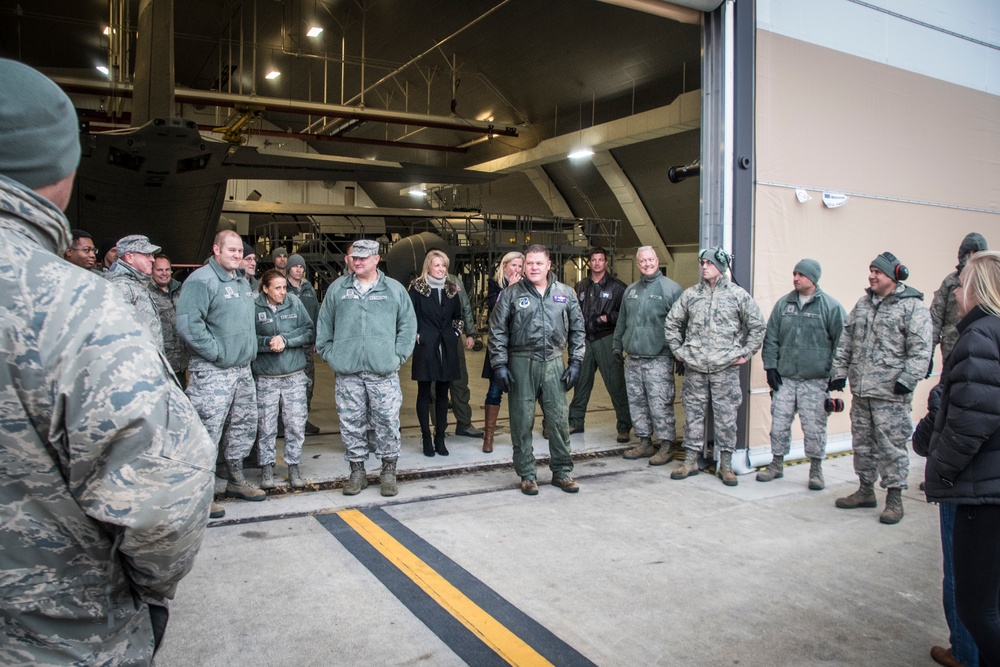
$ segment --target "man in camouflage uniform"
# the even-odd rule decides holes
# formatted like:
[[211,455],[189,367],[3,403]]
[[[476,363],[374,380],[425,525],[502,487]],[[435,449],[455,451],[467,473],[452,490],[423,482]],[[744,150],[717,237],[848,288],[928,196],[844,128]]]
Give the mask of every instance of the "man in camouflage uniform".
[[[216,235],[213,246],[213,256],[206,265],[193,272],[186,281],[176,306],[178,332],[190,349],[188,394],[214,443],[218,446],[227,418],[230,423],[224,453],[228,470],[226,496],[254,501],[265,500],[265,492],[252,486],[244,477],[243,462],[254,445],[258,417],[255,384],[250,365],[257,353],[254,295],[239,265],[242,258],[243,241],[234,231],[224,230]],[[216,506],[212,512],[218,514],[221,508]]]
[[[573,388],[579,378],[586,337],[580,306],[572,288],[558,281],[551,269],[548,248],[535,244],[525,250],[525,278],[504,289],[490,317],[489,352],[495,380],[504,392],[509,392],[509,412],[515,471],[521,479],[521,491],[526,495],[537,495],[536,464],[531,444],[536,402],[540,402],[549,426],[550,467],[553,485],[569,493],[579,492],[579,485],[571,476],[573,465],[570,450],[566,392]],[[568,346],[569,362],[564,371],[562,352]]]
[[167,621],[167,605],[180,581],[191,568],[203,536],[212,490],[212,446],[194,411],[162,360],[150,335],[116,289],[97,276],[60,258],[70,239],[65,215],[80,154],[78,122],[72,103],[55,84],[36,71],[13,61],[0,60],[0,215],[0,353],[0,400],[3,406],[0,433],[0,625],[0,665],[150,665]]
[[327,291],[320,311],[317,332],[317,351],[336,373],[335,394],[341,431],[351,472],[343,491],[344,495],[356,495],[368,485],[364,464],[368,457],[368,430],[374,428],[378,455],[381,459],[381,495],[392,496],[397,494],[396,467],[400,449],[400,413],[402,397],[398,370],[412,353],[416,342],[417,321],[411,300],[404,287],[378,269],[379,251],[378,241],[363,239],[354,242],[349,257],[354,272],[335,281]]
[[162,249],[150,243],[148,237],[141,235],[129,235],[117,241],[119,257],[107,275],[107,279],[119,289],[125,298],[136,310],[139,318],[148,328],[162,351],[163,347],[162,325],[151,292],[152,287],[151,278],[154,254]]
[[[629,411],[639,444],[623,453],[626,459],[650,458],[649,465],[662,465],[672,460],[673,452],[671,446],[676,438],[676,429],[674,409],[675,388],[673,358],[664,335],[665,317],[682,292],[678,284],[661,273],[657,254],[650,245],[637,249],[636,262],[641,278],[626,288],[619,312],[613,340],[613,353],[616,361],[624,364],[626,385],[629,401]],[[661,442],[659,452],[652,442],[654,430]]]
[[155,255],[152,276],[153,285],[151,291],[156,309],[159,315],[163,337],[165,355],[183,389],[187,387],[186,374],[189,357],[188,348],[176,330],[176,304],[180,294],[181,283],[172,277],[172,265],[170,259],[163,253]]
[[756,481],[767,482],[783,477],[783,460],[790,450],[792,422],[797,411],[802,426],[805,452],[810,461],[808,489],[821,490],[826,487],[822,471],[827,435],[827,412],[825,406],[833,359],[843,328],[845,313],[841,305],[817,286],[822,272],[820,264],[813,259],[802,259],[793,269],[793,290],[776,303],[769,318],[763,346],[762,359],[772,399],[771,410],[772,422],[770,436],[772,459],[767,468],[757,474]]
[[[934,294],[930,310],[932,326],[932,361],[934,347],[940,344],[942,362],[948,357],[958,337],[957,324],[960,319],[958,315],[957,304],[954,292],[959,285],[959,275],[964,268],[969,256],[973,253],[988,250],[987,242],[981,234],[969,233],[963,240],[958,251],[958,264],[955,271],[946,276],[938,289]],[[927,377],[931,375],[932,367],[929,367]]]
[[594,247],[589,252],[590,275],[576,284],[575,289],[580,305],[586,331],[586,348],[581,368],[580,378],[569,406],[570,434],[584,432],[586,414],[596,373],[599,369],[615,410],[617,419],[617,443],[627,443],[632,426],[623,368],[613,357],[613,337],[625,288],[625,284],[607,272],[607,254],[604,248]]
[[[298,297],[302,303],[313,323],[313,332],[315,341],[315,331],[319,310],[319,302],[317,294],[311,282],[306,277],[307,271],[306,262],[300,254],[293,254],[288,259],[286,267],[287,292]],[[307,412],[311,407],[311,403],[314,391],[315,381],[314,345],[310,344],[304,348],[306,359],[305,371],[307,379]],[[321,429],[307,420],[305,426],[305,435],[317,435]]]
[[722,247],[705,249],[698,255],[702,281],[684,291],[667,316],[665,330],[667,342],[677,361],[683,364],[685,372],[682,399],[686,417],[684,439],[685,461],[671,473],[671,479],[683,479],[699,472],[698,457],[704,444],[706,412],[710,403],[714,418],[714,445],[719,457],[719,475],[726,486],[736,486],[738,481],[732,467],[732,457],[736,447],[738,409],[742,402],[739,370],[761,346],[766,328],[761,312],[750,294],[726,277],[732,258]]
[[909,278],[909,272],[894,255],[885,251],[871,262],[868,289],[849,314],[837,349],[829,389],[842,392],[849,380],[852,399],[850,414],[854,454],[854,469],[861,483],[858,491],[836,501],[836,507],[847,509],[877,507],[874,484],[881,477],[882,487],[887,489],[886,506],[880,517],[882,523],[897,524],[903,516],[901,492],[907,488],[908,462],[906,443],[914,429],[910,418],[913,391],[918,381],[926,376],[930,361],[932,327],[928,309],[923,303],[923,294],[901,282]]

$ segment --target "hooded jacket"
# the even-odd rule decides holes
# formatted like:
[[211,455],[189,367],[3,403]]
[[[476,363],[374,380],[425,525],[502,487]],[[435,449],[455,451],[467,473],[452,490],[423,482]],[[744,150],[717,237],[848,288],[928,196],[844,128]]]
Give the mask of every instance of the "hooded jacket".
[[59,256],[69,242],[67,220],[52,203],[0,175],[0,325],[3,362],[0,366],[0,400],[4,406],[0,445],[0,624],[8,629],[0,646],[0,663],[148,665],[152,659],[154,635],[151,605],[164,623],[166,602],[190,568],[201,543],[214,486],[215,449],[193,408],[165,364],[148,330],[139,324],[118,290],[93,273],[70,264]]
[[133,307],[140,322],[146,326],[162,351],[164,344],[161,321],[151,291],[155,287],[152,283],[150,276],[143,274],[120,258],[113,264],[106,277],[122,293],[124,297]]

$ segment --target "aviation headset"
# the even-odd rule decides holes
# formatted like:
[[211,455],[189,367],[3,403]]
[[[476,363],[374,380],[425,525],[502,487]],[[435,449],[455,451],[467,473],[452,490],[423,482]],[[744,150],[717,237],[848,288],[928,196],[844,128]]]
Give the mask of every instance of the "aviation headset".
[[699,253],[699,259],[706,259],[713,262],[721,270],[725,270],[731,267],[732,257],[725,249],[720,246],[703,250]]

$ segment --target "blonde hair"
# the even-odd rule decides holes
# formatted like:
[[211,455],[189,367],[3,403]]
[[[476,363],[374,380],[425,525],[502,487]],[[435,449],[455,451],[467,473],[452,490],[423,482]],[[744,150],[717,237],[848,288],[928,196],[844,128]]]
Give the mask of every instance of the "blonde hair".
[[443,261],[446,268],[450,266],[450,261],[446,253],[437,249],[432,249],[427,252],[424,259],[422,272],[420,278],[426,282],[432,262],[434,258],[441,258]]
[[961,287],[965,301],[968,305],[971,296],[976,304],[992,315],[1000,317],[1000,252],[994,251],[983,251],[970,255],[966,265],[961,274]]
[[505,269],[510,262],[516,259],[524,260],[524,256],[521,252],[515,251],[511,251],[504,255],[499,264],[495,276],[495,280],[501,288],[507,287],[507,279],[505,275]]

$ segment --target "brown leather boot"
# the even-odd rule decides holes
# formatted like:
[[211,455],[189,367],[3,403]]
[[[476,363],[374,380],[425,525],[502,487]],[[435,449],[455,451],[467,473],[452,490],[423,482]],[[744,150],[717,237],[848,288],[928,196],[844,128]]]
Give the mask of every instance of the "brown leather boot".
[[500,405],[485,405],[485,421],[482,451],[485,453],[492,453],[497,421],[500,409]]

